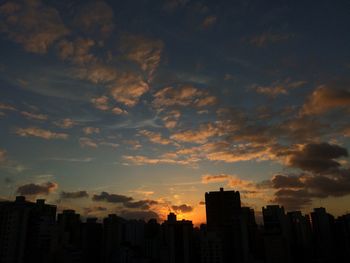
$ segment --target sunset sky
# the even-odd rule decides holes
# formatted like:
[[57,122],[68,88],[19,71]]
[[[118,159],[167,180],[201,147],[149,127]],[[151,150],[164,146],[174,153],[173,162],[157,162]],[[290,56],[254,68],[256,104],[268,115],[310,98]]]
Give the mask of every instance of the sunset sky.
[[255,208],[257,215],[265,204],[280,204],[289,210],[308,212],[314,207],[323,206],[336,216],[350,210],[350,169],[348,154],[350,147],[350,1],[286,1],[237,0],[225,1],[166,0],[95,1],[77,0],[0,0],[0,199],[12,199],[17,195],[26,195],[28,199],[45,198],[48,203],[57,204],[59,209],[75,209],[84,216],[102,217],[112,212],[127,218],[149,218],[158,216],[161,221],[170,210],[197,224],[205,221],[204,193],[222,188],[240,191],[243,204]]

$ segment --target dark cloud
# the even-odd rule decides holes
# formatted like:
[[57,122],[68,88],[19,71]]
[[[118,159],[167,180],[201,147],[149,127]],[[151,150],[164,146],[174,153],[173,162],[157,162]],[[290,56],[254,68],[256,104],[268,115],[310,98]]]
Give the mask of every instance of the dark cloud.
[[304,186],[304,184],[300,181],[300,177],[291,175],[292,176],[276,175],[272,178],[271,182],[273,188],[299,188]]
[[102,201],[112,203],[123,203],[123,204],[127,202],[133,201],[133,198],[131,197],[126,196],[122,195],[114,194],[110,194],[107,192],[101,192],[101,194],[99,195],[94,195],[92,199],[94,201]]
[[281,204],[288,210],[299,210],[303,207],[311,204],[312,200],[309,193],[305,190],[304,190],[279,189],[275,194],[275,198],[271,201],[275,203]]
[[56,189],[57,189],[58,185],[56,183],[52,182],[49,182],[41,184],[36,184],[32,183],[23,185],[18,187],[17,192],[18,193],[21,195],[48,195],[48,194]]
[[290,166],[302,169],[302,170],[319,173],[325,172],[331,169],[336,169],[340,167],[340,163],[334,160],[341,157],[347,157],[348,155],[347,149],[340,146],[326,143],[321,143],[319,144],[308,144],[304,146],[301,150],[295,151],[289,156],[288,163]]
[[104,212],[108,210],[106,207],[99,206],[96,206],[92,207],[85,207],[84,210],[85,214],[90,214],[98,212]]
[[112,8],[108,4],[103,1],[86,1],[87,3],[79,9],[74,20],[74,25],[84,32],[89,34],[93,34],[97,36],[104,37],[108,37],[111,33],[115,27],[114,22],[114,16]]
[[89,194],[85,191],[68,192],[63,191],[60,193],[60,197],[63,199],[73,199],[89,197]]
[[189,206],[185,204],[184,204],[177,206],[178,205],[173,205],[172,208],[175,212],[188,213],[193,211],[193,207]]
[[156,212],[152,211],[136,211],[124,210],[126,211],[122,211],[119,213],[121,217],[128,219],[137,219],[135,220],[141,219],[147,221],[151,219],[159,219],[159,215]]
[[296,176],[284,175],[280,175],[273,177],[269,184],[262,182],[267,187],[271,187],[278,190],[274,193],[274,197],[272,201],[283,205],[288,209],[299,209],[304,206],[311,204],[313,198],[341,197],[350,194],[350,170],[340,169],[326,174],[313,174],[307,173]]
[[129,202],[125,202],[124,205],[125,207],[130,208],[147,209],[149,209],[151,205],[159,204],[158,203],[158,202],[154,200],[139,200],[141,201]]

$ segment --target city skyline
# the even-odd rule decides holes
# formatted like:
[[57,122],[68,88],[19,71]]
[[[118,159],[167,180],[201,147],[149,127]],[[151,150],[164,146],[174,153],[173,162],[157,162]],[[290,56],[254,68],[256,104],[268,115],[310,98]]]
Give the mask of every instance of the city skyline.
[[17,196],[14,201],[0,201],[0,260],[5,263],[20,262],[106,262],[125,263],[130,262],[151,263],[188,263],[192,262],[213,263],[222,263],[239,262],[243,263],[314,262],[348,262],[350,241],[350,214],[345,214],[336,218],[323,207],[316,208],[309,214],[304,214],[299,211],[285,212],[283,206],[269,205],[262,207],[263,224],[257,224],[254,209],[241,205],[240,192],[232,190],[226,191],[222,188],[205,193],[207,222],[195,228],[193,222],[185,219],[178,220],[176,213],[170,212],[161,224],[155,217],[145,220],[128,220],[113,213],[99,220],[94,217],[82,218],[80,214],[73,210],[64,210],[58,213],[56,205],[47,204],[42,198],[30,203],[24,196]]
[[313,207],[323,207],[336,216],[349,213],[350,193],[350,170],[348,150],[350,146],[350,68],[349,1],[342,0],[331,3],[325,0],[309,3],[288,0],[271,2],[235,0],[231,1],[161,0],[104,1],[62,0],[2,0],[0,7],[0,200],[11,200],[18,195],[24,195],[29,200],[44,199],[62,209],[74,209],[85,217],[102,217],[115,213],[126,218],[154,218],[165,220],[169,212],[175,212],[179,219],[190,219],[197,225],[206,221],[204,193],[222,187],[240,192],[243,206],[254,208],[257,213],[265,205],[279,204],[289,211],[310,212]]

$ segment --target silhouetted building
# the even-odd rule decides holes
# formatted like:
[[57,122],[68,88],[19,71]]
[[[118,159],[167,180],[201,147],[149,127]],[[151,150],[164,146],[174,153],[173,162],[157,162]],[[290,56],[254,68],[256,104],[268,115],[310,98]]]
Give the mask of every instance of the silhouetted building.
[[291,262],[290,247],[290,242],[289,244],[290,236],[290,226],[284,211],[284,208],[277,205],[268,205],[267,207],[263,207],[262,212],[263,212],[264,228],[264,244],[265,258],[267,263]]
[[45,200],[40,199],[36,201],[36,203],[26,201],[24,196],[18,196],[14,202],[7,201],[3,202],[0,202],[0,258],[2,263],[43,262],[47,262],[51,260],[50,258],[53,247],[52,241],[54,232],[56,212],[56,206],[45,204]]
[[164,248],[164,252],[162,256],[161,262],[168,263],[190,263],[194,262],[192,258],[193,234],[193,225],[191,221],[185,220],[177,221],[175,213],[170,213],[167,220],[162,224],[162,241]]
[[83,262],[89,262],[93,263],[102,261],[102,249],[103,241],[102,237],[103,233],[102,224],[97,222],[97,218],[87,218],[85,223],[82,223],[81,236],[82,243]]
[[[249,220],[251,220],[251,211],[246,209],[242,210],[240,197],[240,193],[237,191],[225,191],[222,187],[219,191],[209,192],[205,194],[207,225],[207,238],[211,239],[216,244],[211,247],[215,250],[208,252],[208,255],[217,255],[221,254],[222,262],[244,262],[248,260],[250,256],[249,231]],[[210,262],[209,258],[204,261]],[[209,240],[204,242],[205,245]]]
[[119,257],[121,249],[121,244],[123,240],[123,223],[124,219],[121,218],[114,214],[110,214],[107,218],[104,218],[103,223],[103,244],[104,244],[103,248],[104,262],[118,262]]
[[292,212],[288,212],[287,215],[289,222],[291,233],[290,246],[292,257],[295,262],[309,262],[312,258],[312,232],[310,218],[307,216],[302,215],[301,211],[294,211]]
[[55,255],[56,259],[56,262],[60,262],[75,263],[82,262],[81,231],[81,224],[80,215],[73,210],[64,210],[62,213],[58,214],[57,221],[57,232],[56,251]]
[[335,254],[337,255],[336,262],[348,262],[350,258],[350,214],[346,214],[337,218],[335,222],[335,240],[336,252]]
[[315,250],[314,251],[314,258],[319,262],[331,262],[331,259],[334,258],[334,217],[326,212],[326,208],[320,207],[322,208],[315,208],[311,214],[311,218],[313,235],[313,242]]

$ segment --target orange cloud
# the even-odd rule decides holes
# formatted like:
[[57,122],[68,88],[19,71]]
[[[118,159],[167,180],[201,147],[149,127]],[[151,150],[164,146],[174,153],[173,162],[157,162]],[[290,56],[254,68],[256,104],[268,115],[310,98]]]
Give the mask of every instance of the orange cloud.
[[7,157],[7,153],[6,150],[0,148],[0,163],[1,163],[5,161]]
[[148,138],[151,142],[164,145],[167,145],[172,143],[172,141],[168,139],[162,137],[161,133],[158,133],[150,131],[144,130],[142,130],[138,133]]
[[83,131],[86,135],[88,135],[96,133],[100,133],[100,128],[96,127],[85,127],[84,126]]
[[345,89],[333,88],[325,85],[321,85],[315,89],[311,95],[303,106],[301,113],[307,115],[314,115],[321,114],[333,109],[349,107],[350,105],[350,89]]
[[54,124],[61,128],[62,128],[66,129],[71,128],[75,125],[76,125],[76,122],[73,120],[69,118],[67,118],[57,121],[55,121]]
[[106,96],[102,96],[100,97],[99,97],[91,99],[91,101],[97,109],[104,110],[104,111],[109,110],[109,106],[108,101],[109,103],[109,98]]
[[124,73],[117,79],[114,84],[112,84],[110,88],[110,92],[112,96],[116,101],[125,105],[131,107],[137,104],[141,96],[149,90],[148,84],[142,80],[141,76],[130,73]]
[[59,42],[57,46],[58,52],[59,57],[64,60],[67,60],[77,65],[84,65],[97,62],[97,57],[93,54],[92,54],[90,50],[94,47],[96,41],[89,39],[78,38],[77,40],[71,41],[63,40]]
[[251,88],[257,92],[257,93],[266,95],[273,98],[277,97],[279,95],[287,95],[290,89],[297,88],[302,86],[307,82],[305,81],[297,81],[291,82],[289,78],[284,81],[276,81],[270,85],[268,86],[263,86],[255,85]]
[[38,114],[25,111],[22,111],[21,114],[28,119],[40,120],[43,121],[48,119],[48,116],[43,114]]
[[57,10],[44,4],[44,3],[39,0],[37,1],[19,1],[7,2],[0,6],[0,13],[3,22],[0,30],[8,35],[9,38],[15,42],[21,44],[25,50],[35,53],[46,53],[51,45],[56,41],[69,33],[69,30],[65,27]]
[[217,129],[213,124],[210,123],[206,124],[201,124],[198,130],[188,130],[172,134],[170,138],[177,141],[186,142],[203,143],[207,141],[210,137],[217,135],[218,135],[219,131]]
[[69,135],[65,133],[61,133],[53,132],[49,130],[46,130],[35,127],[29,127],[27,128],[17,128],[15,132],[18,135],[24,137],[37,137],[49,140],[50,139],[66,139],[70,136]]
[[216,105],[217,101],[216,97],[208,95],[208,92],[199,90],[191,85],[184,85],[179,87],[173,88],[175,87],[166,87],[160,90],[154,94],[154,98],[153,105],[158,108],[174,106],[191,106],[200,107]]
[[8,104],[2,103],[0,103],[0,110],[6,110],[13,111],[17,111],[17,109],[13,106]]
[[164,44],[161,40],[156,40],[148,38],[141,36],[132,35],[122,36],[121,45],[121,49],[125,54],[126,58],[137,63],[141,68],[144,71],[148,72],[150,78],[152,78],[154,72],[159,65]]
[[79,142],[81,146],[82,147],[86,147],[97,148],[98,146],[98,144],[93,140],[89,138],[85,137],[81,137],[79,140]]

